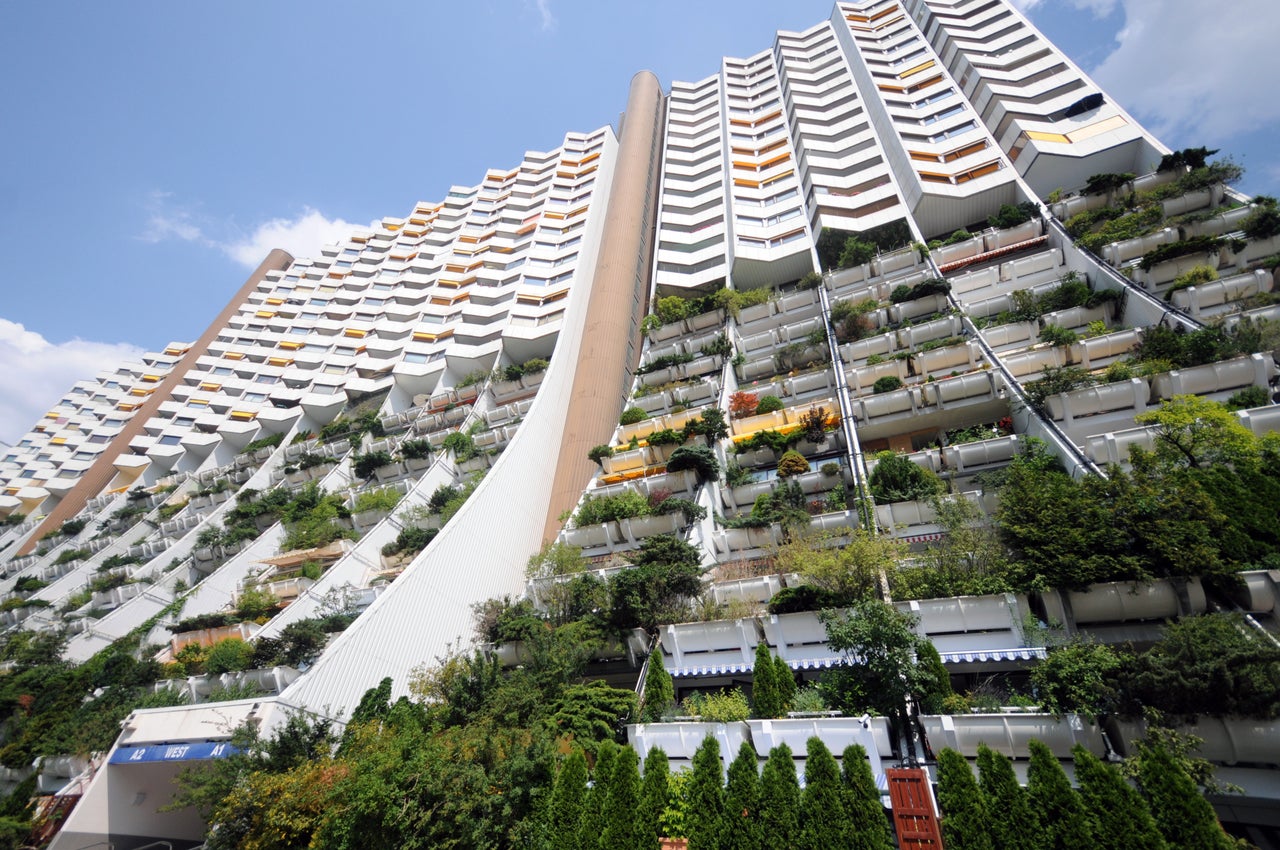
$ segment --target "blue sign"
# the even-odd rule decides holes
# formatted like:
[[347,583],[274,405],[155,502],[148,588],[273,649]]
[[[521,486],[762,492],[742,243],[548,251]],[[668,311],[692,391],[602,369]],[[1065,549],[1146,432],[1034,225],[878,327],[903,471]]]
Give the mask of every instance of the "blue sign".
[[191,743],[158,744],[142,746],[120,746],[113,752],[109,760],[109,764],[133,764],[163,762],[174,762],[223,758],[238,752],[238,748],[227,742],[195,742]]

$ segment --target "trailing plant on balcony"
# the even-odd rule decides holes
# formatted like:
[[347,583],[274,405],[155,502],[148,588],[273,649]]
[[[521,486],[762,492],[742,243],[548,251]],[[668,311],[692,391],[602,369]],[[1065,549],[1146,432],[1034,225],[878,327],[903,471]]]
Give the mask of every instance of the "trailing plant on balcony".
[[263,448],[273,448],[279,446],[283,440],[284,432],[272,434],[253,440],[248,443],[240,450],[239,454],[249,454]]
[[1045,367],[1041,378],[1024,384],[1023,389],[1032,408],[1042,413],[1046,411],[1046,401],[1051,396],[1071,391],[1078,388],[1090,385],[1095,381],[1088,371],[1076,366],[1066,366],[1062,367]]
[[815,271],[810,271],[797,280],[797,289],[802,290],[812,290],[818,288],[822,283],[822,275]]
[[68,549],[61,551],[52,563],[56,566],[64,564],[74,561],[81,560],[90,557],[92,553],[87,549]]
[[692,363],[696,358],[694,354],[677,352],[654,358],[638,367],[636,371],[636,375],[644,375],[671,367]]
[[1208,265],[1199,265],[1176,277],[1165,293],[1165,299],[1171,301],[1174,292],[1220,279],[1216,269]]
[[1260,240],[1270,238],[1280,233],[1280,211],[1277,207],[1277,200],[1268,196],[1259,196],[1253,199],[1258,208],[1241,222],[1240,228],[1249,239]]
[[649,509],[652,515],[663,515],[675,513],[681,513],[686,524],[696,522],[706,518],[707,512],[705,508],[693,501],[679,497],[667,497]]
[[377,469],[391,464],[396,461],[389,452],[384,450],[379,450],[353,456],[352,465],[353,474],[362,479],[369,479]]
[[696,472],[699,483],[703,484],[718,480],[720,471],[718,462],[713,450],[706,446],[681,446],[673,451],[667,463],[667,471],[674,472],[691,469]]
[[31,593],[48,586],[48,582],[32,576],[23,576],[17,580],[13,588],[14,591],[20,593]]
[[165,627],[170,632],[176,634],[209,629],[215,629],[231,625],[240,622],[234,614],[226,612],[215,612],[187,617]]
[[399,454],[403,459],[410,460],[428,459],[433,448],[429,440],[425,439],[409,439],[400,443],[398,449]]

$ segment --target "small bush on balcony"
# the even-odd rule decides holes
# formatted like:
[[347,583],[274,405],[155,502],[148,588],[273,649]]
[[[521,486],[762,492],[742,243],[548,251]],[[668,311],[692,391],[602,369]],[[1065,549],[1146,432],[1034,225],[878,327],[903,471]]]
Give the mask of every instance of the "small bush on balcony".
[[678,512],[682,514],[686,524],[700,521],[706,518],[707,512],[705,508],[691,500],[679,497],[667,497],[651,508],[652,515],[666,515]]
[[1072,366],[1048,367],[1044,370],[1042,378],[1025,384],[1024,390],[1033,409],[1043,413],[1047,399],[1051,396],[1093,384],[1093,378],[1085,369]]
[[785,405],[781,399],[773,395],[765,395],[759,399],[755,413],[758,415],[769,413],[784,409]]
[[731,488],[735,488],[751,482],[752,478],[751,473],[741,467],[736,460],[730,459],[727,464],[725,471],[725,485]]
[[851,601],[843,595],[808,584],[798,586],[783,588],[770,599],[767,609],[770,614],[782,614],[843,607]]
[[868,479],[872,495],[880,503],[890,503],[904,501],[926,499],[939,493],[944,487],[935,474],[913,462],[907,456],[884,450],[876,455],[876,466]]
[[732,355],[733,349],[731,344],[728,339],[726,334],[721,333],[714,339],[699,349],[700,353],[705,356],[715,356],[728,357]]
[[280,544],[283,551],[321,547],[343,538],[354,539],[360,537],[356,532],[339,524],[338,520],[350,518],[350,512],[339,495],[324,493],[313,483],[308,485],[288,504],[281,511],[280,517],[288,532]]
[[195,631],[220,628],[240,622],[234,614],[226,612],[214,612],[185,618],[165,627],[172,633],[177,634]]
[[706,437],[709,442],[714,442],[728,436],[729,430],[725,415],[719,408],[713,406],[705,408],[700,417],[687,421],[682,429],[687,440],[700,435]]
[[182,511],[187,505],[188,501],[181,501],[181,502],[166,504],[159,507],[157,514],[160,521],[167,521]]
[[416,460],[428,458],[433,449],[429,440],[425,439],[411,439],[401,442],[398,450],[401,457],[407,460]]
[[780,459],[777,468],[779,478],[787,478],[806,473],[810,470],[810,465],[803,455],[794,450],[787,450]]
[[1095,195],[1106,194],[1122,188],[1134,179],[1136,175],[1132,173],[1100,173],[1089,176],[1083,192],[1084,195]]
[[671,367],[687,364],[696,359],[695,355],[677,352],[655,358],[637,368],[636,375],[645,375]]
[[966,230],[962,229],[958,229],[951,234],[947,239],[942,242],[944,246],[956,244],[962,242],[967,241],[973,238],[973,234]]
[[649,417],[649,415],[643,408],[636,406],[632,406],[623,411],[618,422],[622,426],[627,426],[638,423]]
[[102,593],[122,586],[128,582],[128,576],[124,574],[108,574],[98,576],[91,580],[89,585],[90,589],[96,593]]
[[845,242],[839,255],[838,268],[844,269],[862,265],[869,262],[876,256],[876,245],[872,243],[863,241],[855,237],[849,237]]
[[480,451],[471,435],[462,431],[454,431],[446,436],[442,441],[441,445],[442,449],[453,453],[456,462],[461,463],[474,458],[479,455]]
[[759,404],[759,396],[755,393],[744,391],[737,391],[730,396],[729,403],[729,411],[731,419],[738,419],[755,415]]
[[1049,324],[1044,327],[1040,332],[1038,337],[1039,341],[1049,343],[1055,346],[1065,346],[1073,344],[1079,340],[1078,334],[1074,331],[1057,325]]
[[495,371],[495,378],[504,381],[516,381],[523,377],[533,375],[545,371],[550,362],[541,358],[533,358],[518,364],[512,364]]
[[1213,236],[1198,236],[1187,239],[1161,245],[1146,253],[1142,258],[1139,265],[1145,272],[1160,264],[1179,257],[1196,254],[1216,254],[1224,247],[1232,246],[1232,241],[1224,238]]
[[239,454],[249,454],[263,448],[273,448],[279,446],[283,440],[284,434],[281,432],[256,439],[248,443],[240,450]]
[[236,601],[235,616],[241,621],[263,621],[273,615],[279,610],[280,604],[276,597],[268,590],[256,587],[243,589]]
[[13,588],[17,593],[29,593],[34,592],[48,586],[48,582],[42,580],[31,576],[25,576],[18,579]]
[[804,439],[816,444],[822,443],[826,438],[826,434],[828,430],[828,415],[825,407],[819,406],[803,413],[800,418],[801,432]]
[[686,440],[686,436],[683,430],[677,430],[669,428],[665,428],[652,433],[646,437],[647,443],[651,446],[674,445],[682,445]]
[[723,723],[744,721],[750,716],[750,707],[746,698],[740,688],[722,690],[716,693],[695,692],[682,701],[681,707],[687,715],[701,717],[704,722]]
[[1022,224],[1039,214],[1038,204],[1029,201],[1015,205],[1007,204],[1001,205],[997,213],[987,218],[987,222],[989,226],[997,228],[1011,228]]
[[53,562],[54,565],[60,565],[68,563],[72,561],[84,559],[90,557],[91,553],[88,549],[68,549],[61,552]]
[[393,541],[384,545],[380,550],[382,555],[390,557],[406,553],[416,554],[424,549],[434,538],[438,533],[439,529],[426,529],[409,526],[402,529]]
[[703,484],[718,480],[720,471],[717,459],[712,449],[706,446],[681,446],[674,450],[667,464],[667,471],[673,472],[691,469],[696,472],[699,483]]
[[629,518],[645,516],[650,513],[649,501],[644,495],[632,490],[627,490],[617,494],[606,496],[596,496],[589,493],[585,496],[573,518],[575,526],[581,527]]
[[378,511],[387,512],[393,510],[402,498],[402,494],[393,488],[381,488],[361,493],[357,498],[353,510],[356,514],[371,511]]
[[1269,404],[1271,400],[1271,394],[1267,388],[1255,385],[1240,390],[1231,395],[1225,402],[1226,407],[1231,410],[1249,409]]
[[1190,270],[1176,277],[1165,293],[1165,300],[1172,300],[1173,293],[1185,289],[1220,279],[1216,269],[1208,265],[1198,265]]
[[881,394],[891,392],[899,389],[903,387],[903,383],[901,379],[895,375],[888,375],[878,378],[874,383],[872,388],[874,394]]
[[771,429],[755,432],[750,438],[736,444],[735,449],[737,453],[744,453],[760,449],[768,449],[776,453],[780,454],[798,443],[803,436],[799,430],[786,433]]
[[1274,198],[1260,196],[1254,199],[1259,207],[1241,222],[1240,228],[1248,238],[1256,240],[1267,239],[1280,233],[1280,211]]
[[358,477],[364,479],[370,478],[378,468],[392,464],[395,460],[390,453],[384,450],[380,450],[357,455],[353,458],[352,465],[353,473]]
[[801,290],[812,290],[818,288],[822,282],[822,277],[818,272],[810,271],[801,277],[797,282],[797,288]]
[[589,450],[588,454],[588,458],[601,466],[603,459],[614,456],[614,450],[609,444],[602,444],[596,446]]
[[254,651],[253,647],[241,638],[235,637],[228,637],[210,646],[205,654],[204,666],[207,673],[211,675],[216,675],[250,669]]
[[59,529],[59,533],[71,537],[78,535],[88,526],[88,520],[84,518],[78,518],[63,522]]
[[298,458],[296,464],[299,470],[304,470],[327,464],[334,464],[337,462],[334,458],[321,454],[309,452],[302,452]]

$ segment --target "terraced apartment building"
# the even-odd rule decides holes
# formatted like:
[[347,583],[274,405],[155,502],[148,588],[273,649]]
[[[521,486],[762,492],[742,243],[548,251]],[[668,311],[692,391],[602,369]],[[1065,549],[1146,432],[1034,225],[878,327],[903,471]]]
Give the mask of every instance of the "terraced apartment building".
[[[76,800],[53,847],[199,845],[203,825],[192,811],[159,813],[183,764],[223,753],[232,727],[248,720],[267,730],[295,711],[345,716],[386,675],[403,694],[413,669],[472,641],[472,605],[510,594],[544,605],[556,578],[526,579],[526,561],[550,540],[578,546],[601,578],[628,567],[628,556],[654,535],[676,535],[702,552],[707,594],[734,618],[664,625],[658,632],[665,665],[681,690],[750,683],[755,647],[763,641],[801,675],[841,663],[813,613],[765,614],[762,606],[794,578],[766,568],[787,533],[777,521],[749,522],[760,499],[797,487],[811,526],[837,545],[858,528],[922,549],[946,532],[928,501],[872,499],[867,484],[880,452],[893,450],[944,479],[951,497],[993,512],[983,475],[1007,466],[1030,437],[1040,439],[1074,476],[1100,475],[1156,436],[1135,418],[1185,394],[1221,401],[1254,387],[1239,418],[1256,436],[1280,429],[1274,351],[1245,351],[1196,367],[1120,371],[1150,333],[1280,320],[1272,273],[1280,239],[1241,232],[1258,207],[1214,171],[1166,161],[1169,152],[1005,0],[838,2],[830,18],[746,58],[724,58],[706,79],[662,85],[646,71],[632,81],[622,126],[566,134],[557,149],[533,153],[304,259],[273,250],[201,335],[77,383],[0,462],[2,627],[70,633],[66,656],[79,662],[139,629],[167,663],[227,637],[281,640],[293,625],[342,612],[350,624],[302,662],[165,680],[155,686],[186,694],[186,705],[134,712],[110,753],[33,764],[43,792]],[[1196,581],[896,602],[916,614],[955,679],[1023,672],[1046,656],[1029,621],[1055,623],[1111,641],[1154,639],[1164,620],[1221,604]],[[965,752],[998,738],[1015,758],[1035,736],[1066,760],[1073,744],[1120,751],[1133,730],[1028,713],[924,718],[931,735]],[[1205,725],[1206,756],[1245,791],[1232,810],[1255,838],[1275,832],[1277,729]],[[817,735],[866,745],[878,778],[905,756],[883,719],[814,718],[721,725],[699,731],[757,745]],[[1279,575],[1258,570],[1230,603],[1274,635]],[[1110,241],[1090,216],[1122,195],[1145,198],[1141,233]],[[654,636],[638,629],[601,660],[603,675],[635,685]],[[693,754],[687,724],[642,724],[629,731],[638,750],[661,744],[678,766]],[[329,494],[337,537],[299,538],[282,505],[314,504]],[[623,497],[681,507],[601,518],[582,508]],[[668,465],[677,449],[702,447],[731,478]],[[790,435],[808,470],[779,478],[777,447],[764,434]],[[829,256],[831,232],[867,237],[866,255]],[[1045,393],[1044,378],[1070,368],[1075,381]],[[744,397],[777,399],[773,409],[739,410]],[[6,769],[11,786],[32,772]],[[1045,296],[1084,292],[1068,304]]]

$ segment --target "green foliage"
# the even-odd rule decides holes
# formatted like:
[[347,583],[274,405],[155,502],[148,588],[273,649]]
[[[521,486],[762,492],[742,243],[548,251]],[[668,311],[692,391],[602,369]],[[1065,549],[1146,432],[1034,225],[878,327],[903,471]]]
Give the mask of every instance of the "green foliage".
[[762,640],[756,645],[752,679],[752,713],[754,717],[769,719],[783,716],[784,708],[776,679],[773,657],[766,642]]
[[511,382],[518,380],[525,376],[529,376],[543,372],[549,366],[549,362],[542,358],[532,358],[519,364],[510,364],[495,371],[495,379]]
[[1038,204],[1028,201],[1016,205],[1002,204],[997,213],[989,217],[987,221],[991,227],[1002,228],[1014,227],[1024,223],[1039,214]]
[[797,288],[801,290],[810,290],[815,289],[821,285],[822,281],[822,275],[815,271],[810,271],[801,277],[797,282]]
[[760,783],[755,750],[749,742],[743,741],[736,757],[729,767],[725,798],[725,811],[726,821],[723,826],[721,850],[760,850],[759,802],[760,794]]
[[806,458],[794,449],[784,452],[778,463],[777,469],[778,477],[784,479],[803,474],[810,470],[810,466]]
[[778,397],[771,394],[760,397],[756,407],[755,414],[760,415],[785,409],[785,403]]
[[791,710],[797,694],[797,687],[795,676],[787,662],[780,656],[774,656],[773,661],[774,671],[773,680],[778,696],[779,717],[785,716],[787,712]]
[[254,651],[248,643],[240,638],[230,637],[217,642],[208,649],[205,659],[205,668],[206,672],[213,675],[250,669]]
[[1170,848],[1204,848],[1208,850],[1229,850],[1236,845],[1222,829],[1211,805],[1199,792],[1196,783],[1188,773],[1183,764],[1165,744],[1157,739],[1137,743],[1137,751],[1133,759],[1137,782],[1148,804],[1152,816]]
[[944,294],[950,291],[950,285],[942,278],[928,278],[910,287],[903,285],[897,287],[890,293],[890,301],[895,304],[912,301],[936,294]]
[[856,237],[849,237],[842,246],[837,264],[838,268],[848,268],[865,264],[871,260],[876,254],[876,245],[861,240]]
[[887,375],[879,378],[874,382],[872,389],[874,394],[881,394],[895,391],[903,387],[903,382],[897,375]]
[[1079,340],[1078,334],[1071,330],[1057,325],[1049,324],[1044,327],[1040,332],[1038,337],[1039,341],[1049,343],[1056,346],[1064,346],[1073,344]]
[[614,456],[614,449],[608,444],[594,446],[588,453],[588,458],[592,461],[598,464],[602,464],[602,459]]
[[806,741],[805,786],[802,793],[800,812],[800,831],[794,846],[803,850],[827,850],[831,848],[856,846],[857,836],[851,816],[847,789],[844,785],[836,761],[822,740],[815,736]]
[[1088,178],[1083,194],[1088,195],[1106,194],[1122,188],[1136,177],[1134,173],[1101,173],[1092,175]]
[[665,670],[662,651],[656,641],[650,654],[644,682],[642,722],[657,722],[672,709],[674,702],[674,687],[670,674]]
[[1259,207],[1241,222],[1240,228],[1248,238],[1256,240],[1268,239],[1280,233],[1280,213],[1275,204],[1271,203]]
[[714,356],[727,357],[731,356],[733,352],[733,348],[726,335],[722,332],[714,340],[707,344],[700,347],[699,352],[705,356]]
[[685,441],[699,435],[706,437],[708,441],[713,443],[727,436],[729,429],[723,411],[716,407],[709,407],[704,409],[700,417],[686,421],[684,428]]
[[392,488],[381,488],[362,492],[357,497],[352,511],[359,513],[370,511],[388,512],[394,509],[403,496],[400,492]]
[[[901,544],[890,535],[873,535],[863,528],[847,532],[847,542],[841,544],[828,534],[797,535],[779,548],[776,558],[777,569],[782,573],[798,572],[804,579],[807,586],[829,594],[827,599],[814,595],[811,602],[837,601],[840,605],[876,596],[880,572],[892,567],[896,560],[905,553]],[[808,594],[799,587],[792,596],[798,598]]]
[[249,454],[263,448],[273,448],[279,446],[283,440],[284,432],[272,434],[253,440],[248,443],[240,450],[240,454]]
[[927,499],[941,492],[943,488],[942,483],[935,474],[913,462],[907,456],[884,450],[876,455],[876,465],[869,478],[870,492],[877,502],[882,504],[902,501]]
[[781,744],[771,749],[761,775],[760,814],[759,818],[761,846],[768,848],[790,847],[798,835],[800,827],[800,805],[801,795],[792,752],[786,744]]
[[634,424],[648,418],[649,414],[642,408],[636,406],[632,406],[623,411],[619,421],[620,426],[626,426]]
[[752,451],[759,449],[768,449],[778,453],[782,453],[799,442],[803,435],[799,430],[785,433],[770,429],[765,429],[754,433],[750,438],[735,444],[737,453]]
[[685,790],[688,807],[686,830],[690,850],[720,850],[726,816],[725,796],[722,781],[722,767],[719,744],[714,736],[708,734],[693,755],[691,775]]
[[389,557],[406,553],[415,554],[423,550],[435,537],[439,533],[439,529],[428,529],[411,526],[405,526],[398,533],[394,540],[384,545],[381,549],[381,554]]
[[53,562],[54,565],[60,565],[83,559],[90,557],[92,553],[87,549],[73,549],[65,549],[59,553]]
[[1069,643],[1051,648],[1048,657],[1031,671],[1031,683],[1043,706],[1049,711],[1059,716],[1072,713],[1091,718],[1107,713],[1114,708],[1117,696],[1113,679],[1122,667],[1122,660],[1109,646],[1080,638]]
[[625,490],[616,494],[599,496],[589,493],[585,495],[573,517],[574,526],[581,527],[628,518],[650,515],[650,503],[646,496],[634,490]]
[[645,539],[638,550],[631,555],[634,568],[615,573],[609,580],[611,603],[610,624],[623,631],[638,626],[650,629],[669,616],[683,613],[688,600],[697,597],[702,591],[700,553],[692,545],[670,535],[655,535]]
[[636,369],[636,375],[642,375],[648,374],[672,367],[692,363],[696,358],[694,354],[678,352],[654,358],[643,364]]
[[695,471],[700,484],[718,481],[720,472],[718,461],[713,450],[706,446],[680,446],[673,451],[667,463],[667,471],[673,472],[691,469]]
[[688,714],[701,717],[705,722],[724,723],[747,720],[751,713],[749,703],[740,688],[731,688],[709,693],[695,692],[683,701],[682,706]]
[[45,587],[48,586],[48,582],[44,581],[33,576],[23,576],[16,581],[12,589],[18,593],[32,593]]
[[1271,395],[1267,388],[1255,385],[1240,390],[1230,396],[1225,403],[1226,408],[1232,411],[1264,406],[1271,402]]
[[390,453],[384,450],[380,450],[361,454],[357,454],[353,457],[352,464],[353,473],[358,477],[364,479],[371,477],[378,468],[389,465],[395,461]]
[[987,829],[993,850],[1021,850],[1025,847],[1038,847],[1041,840],[1038,816],[1031,808],[1026,790],[1021,786],[1008,757],[993,750],[984,744],[979,744],[977,760],[980,773],[979,783],[989,820]]
[[1158,173],[1171,170],[1196,169],[1206,168],[1206,161],[1208,157],[1218,153],[1217,149],[1211,150],[1204,147],[1188,148],[1172,152],[1163,156],[1157,168]]
[[413,459],[414,460],[428,458],[433,449],[429,440],[425,439],[408,439],[399,444],[398,451],[401,457],[407,460]]
[[1049,397],[1093,384],[1093,378],[1087,370],[1074,366],[1064,366],[1062,367],[1046,367],[1040,379],[1026,383],[1023,388],[1032,408],[1042,413],[1046,411],[1046,405]]
[[944,748],[937,754],[937,787],[938,803],[942,813],[942,830],[946,846],[954,850],[995,850],[989,833],[990,813],[966,758],[954,749]]
[[322,547],[342,538],[355,539],[360,535],[337,522],[351,516],[341,496],[335,493],[325,493],[312,481],[280,510],[280,519],[284,523],[287,532],[280,545],[282,552],[303,549]]
[[640,801],[637,811],[637,820],[641,827],[641,833],[636,845],[636,850],[658,850],[658,838],[667,834],[663,829],[663,816],[668,807],[670,789],[668,757],[661,747],[652,747],[646,756],[644,764]]
[[854,845],[871,850],[895,850],[896,844],[893,839],[866,751],[862,746],[854,744],[845,748],[842,754],[842,779],[848,798],[851,818],[855,832],[860,840]]
[[606,799],[603,808],[603,826],[599,846],[603,850],[635,850],[641,842],[644,829],[637,816],[640,799],[640,779],[636,751],[628,746],[620,748],[616,757]]
[[549,804],[547,840],[551,847],[570,847],[575,845],[586,796],[588,774],[586,760],[580,747],[573,747],[557,773]]
[[1172,259],[1193,254],[1217,254],[1221,249],[1229,244],[1229,240],[1214,236],[1196,236],[1188,239],[1160,245],[1150,251],[1142,257],[1139,265],[1144,271],[1148,271],[1157,265]]
[[1027,792],[1031,807],[1037,812],[1043,831],[1045,850],[1091,850],[1095,847],[1089,814],[1081,798],[1073,789],[1061,765],[1050,749],[1040,741],[1032,740],[1029,745],[1030,761],[1028,769]]
[[453,453],[455,462],[460,463],[473,459],[479,454],[479,450],[470,434],[460,430],[449,433],[441,442],[442,449]]
[[1093,821],[1093,836],[1097,850],[1129,850],[1137,847],[1164,850],[1166,845],[1141,794],[1125,780],[1117,769],[1104,763],[1080,744],[1072,748],[1075,776],[1081,798]]

